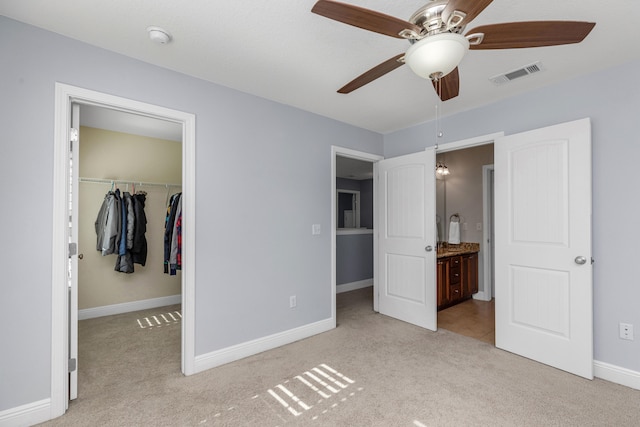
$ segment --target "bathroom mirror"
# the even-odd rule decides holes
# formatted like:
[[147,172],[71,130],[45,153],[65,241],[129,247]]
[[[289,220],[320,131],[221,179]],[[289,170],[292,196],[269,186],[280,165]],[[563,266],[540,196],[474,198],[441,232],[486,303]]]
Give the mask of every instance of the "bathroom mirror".
[[360,191],[340,189],[337,189],[336,214],[336,220],[337,228],[341,229],[344,228],[360,228]]

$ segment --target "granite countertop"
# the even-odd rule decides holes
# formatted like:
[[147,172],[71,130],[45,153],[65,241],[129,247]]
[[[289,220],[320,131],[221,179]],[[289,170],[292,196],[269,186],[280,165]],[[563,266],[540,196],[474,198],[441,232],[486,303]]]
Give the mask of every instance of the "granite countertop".
[[454,244],[442,243],[442,247],[439,247],[437,251],[437,258],[440,258],[452,256],[467,254],[479,252],[480,248],[480,243],[472,243],[462,242],[462,243],[455,245]]

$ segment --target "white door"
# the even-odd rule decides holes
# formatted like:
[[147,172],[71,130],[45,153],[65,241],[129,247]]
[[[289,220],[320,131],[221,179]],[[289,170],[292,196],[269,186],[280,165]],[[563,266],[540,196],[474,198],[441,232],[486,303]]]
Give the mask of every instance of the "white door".
[[496,341],[497,347],[587,378],[593,379],[592,273],[591,258],[591,139],[589,118],[501,138],[495,141],[495,228]]
[[69,354],[69,400],[77,399],[77,364],[78,336],[77,332],[78,320],[78,252],[77,244],[78,240],[78,180],[79,158],[79,144],[80,108],[79,104],[72,104],[71,119],[70,143],[69,147],[70,151],[69,156],[70,161],[69,194],[69,244],[75,249],[69,251],[69,311],[68,315],[69,325],[69,346],[68,350]]
[[378,257],[379,278],[378,287],[378,308],[380,313],[435,331],[437,327],[435,263],[436,265],[435,216],[435,148],[430,148],[423,152],[384,160],[378,162],[378,194],[379,218]]

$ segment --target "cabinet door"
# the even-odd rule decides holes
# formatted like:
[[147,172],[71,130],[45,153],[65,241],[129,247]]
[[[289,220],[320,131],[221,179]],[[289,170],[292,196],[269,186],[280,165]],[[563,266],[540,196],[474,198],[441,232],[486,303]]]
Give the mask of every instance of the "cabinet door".
[[447,274],[447,269],[448,263],[446,259],[438,259],[436,272],[437,276],[437,306],[440,307],[444,305],[448,302],[447,298],[448,294],[447,289],[448,285]]
[[447,290],[448,292],[448,302],[453,303],[458,302],[462,297],[463,288],[462,283],[463,269],[462,260],[462,256],[453,256],[449,258],[450,266],[448,273],[449,282]]
[[478,257],[477,253],[462,256],[462,297],[468,297],[478,292]]

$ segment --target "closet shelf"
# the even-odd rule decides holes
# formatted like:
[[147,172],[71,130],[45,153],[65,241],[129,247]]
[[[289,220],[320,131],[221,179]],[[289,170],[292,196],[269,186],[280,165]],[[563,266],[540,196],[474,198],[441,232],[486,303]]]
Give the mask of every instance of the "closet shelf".
[[123,185],[130,184],[138,186],[144,186],[163,187],[167,188],[172,187],[182,187],[181,184],[170,183],[148,182],[141,181],[123,180],[113,180],[96,178],[92,178],[80,177],[79,182],[95,183],[100,184],[104,184],[115,185],[113,184]]

